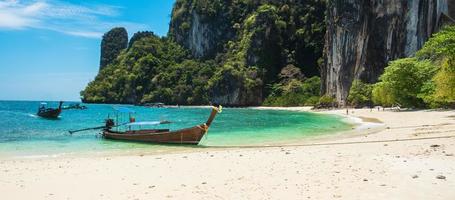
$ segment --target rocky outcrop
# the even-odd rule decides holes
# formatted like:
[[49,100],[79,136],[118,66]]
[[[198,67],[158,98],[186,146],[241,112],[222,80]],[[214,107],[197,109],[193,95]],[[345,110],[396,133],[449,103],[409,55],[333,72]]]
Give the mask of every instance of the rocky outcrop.
[[448,0],[448,16],[452,18],[453,19],[455,19],[455,1],[451,0]]
[[[262,92],[260,84],[255,87],[247,87],[244,78],[242,78],[243,74],[242,75],[228,71],[222,71],[223,75],[221,81],[217,82],[217,86],[210,90],[211,102],[228,106],[248,106],[246,105],[258,106],[263,100]],[[253,74],[247,73],[248,76],[254,76]]]
[[112,29],[108,32],[103,35],[101,43],[101,51],[100,66],[100,70],[104,68],[106,66],[110,64],[115,60],[122,50],[127,48],[128,42],[128,35],[126,29],[122,27],[117,27]]
[[217,10],[211,12],[209,11],[200,8],[208,5],[199,5],[201,1],[185,0],[176,2],[173,9],[169,32],[170,37],[174,39],[178,43],[190,50],[190,51],[195,58],[209,58],[213,57],[222,50],[223,44],[235,36],[235,30],[232,28],[225,11],[220,8],[212,8]]
[[325,1],[315,0],[279,0],[229,1],[219,0],[177,0],[174,6],[168,35],[170,39],[185,47],[190,51],[192,57],[202,61],[213,60],[216,64],[215,72],[208,84],[209,97],[212,102],[238,106],[261,105],[263,100],[270,94],[270,85],[276,83],[281,69],[289,64],[293,65],[300,69],[305,76],[310,77],[319,75],[319,67],[324,44],[325,22],[324,14],[326,7]]
[[192,17],[191,26],[186,44],[186,47],[191,50],[193,56],[197,58],[212,56],[215,51],[217,47],[217,43],[220,39],[223,31],[213,23],[207,23],[202,20],[200,15],[196,11],[192,11]]
[[142,39],[143,38],[149,37],[153,37],[155,36],[153,32],[149,31],[141,31],[134,33],[134,34],[131,38],[128,44],[128,48],[131,48],[135,42]]
[[448,5],[447,0],[335,0],[329,1],[327,15],[328,22],[325,45],[325,65],[321,68],[322,88],[323,93],[336,97],[337,101],[342,105],[344,104],[353,80],[360,79],[365,82],[372,83],[376,82],[389,61],[399,58],[413,55],[424,43],[437,28],[441,14],[448,11]]

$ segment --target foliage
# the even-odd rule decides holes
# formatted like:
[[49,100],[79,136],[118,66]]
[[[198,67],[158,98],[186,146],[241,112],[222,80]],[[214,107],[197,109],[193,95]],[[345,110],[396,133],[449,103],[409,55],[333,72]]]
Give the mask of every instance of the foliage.
[[304,106],[315,105],[319,102],[320,86],[321,82],[319,77],[315,77],[309,78],[303,81],[298,79],[293,79],[280,82],[282,83],[273,84],[271,87],[272,92],[266,99],[262,105],[269,106]]
[[208,103],[208,98],[205,87],[206,83],[213,73],[214,64],[209,61],[201,62],[187,59],[188,53],[179,45],[171,41],[152,35],[145,36],[138,40],[126,51],[122,52],[114,62],[114,63],[101,70],[97,77],[87,87],[81,94],[84,102],[128,103],[163,102],[177,104],[197,104]]
[[114,61],[123,49],[127,48],[128,40],[128,35],[126,29],[122,27],[117,27],[112,29],[108,32],[103,35],[101,43],[101,48],[100,69],[101,69],[110,64]]
[[150,37],[154,36],[154,33],[150,31],[140,31],[136,33],[135,33],[130,40],[128,44],[128,46],[129,48],[133,46],[134,42],[136,42],[136,41],[146,37]]
[[[240,89],[240,96],[245,97],[250,96],[253,98],[246,98],[245,102],[250,105],[257,105],[256,97],[250,95],[257,94],[256,96],[268,96],[271,92],[267,86],[279,82],[278,72],[286,65],[291,64],[301,69],[305,75],[312,76],[319,75],[318,68],[318,61],[322,56],[325,28],[324,15],[325,1],[315,0],[298,1],[288,0],[281,1],[263,0],[210,1],[206,0],[178,0],[173,7],[170,29],[168,36],[182,46],[195,48],[194,38],[195,31],[201,31],[201,24],[208,29],[203,33],[210,36],[203,39],[203,45],[210,44],[209,52],[204,53],[203,59],[215,59],[218,65],[216,72],[210,82],[209,91],[216,96],[224,96],[231,93],[236,89]],[[232,82],[225,80],[231,75],[236,77],[237,82],[236,87],[223,87]],[[196,16],[199,21],[196,29],[192,29],[194,25]],[[220,90],[219,86],[230,90]],[[239,73],[243,73],[240,77]]]
[[450,107],[455,108],[455,69],[454,65],[450,65],[449,59],[446,59],[440,63],[443,63],[440,69],[435,75],[432,79],[422,90],[426,92],[424,94],[422,97],[427,104],[431,107],[435,108],[436,107]]
[[426,42],[423,48],[416,53],[417,58],[422,59],[429,59],[434,61],[441,60],[441,58],[450,58],[452,66],[454,66],[455,46],[455,25],[451,26],[447,26],[434,35],[431,39]]
[[364,83],[360,80],[357,79],[353,81],[348,97],[348,102],[351,106],[358,107],[367,106],[371,106],[372,102],[372,92],[373,86],[370,84]]
[[300,69],[291,64],[283,68],[279,74],[278,73],[278,77],[282,80],[287,81],[285,80],[299,79],[303,79],[304,77],[304,76]]
[[[318,69],[322,56],[325,28],[325,1],[317,0],[296,1],[292,0],[275,1],[271,0],[237,0],[233,1],[211,0],[176,0],[173,9],[168,36],[160,39],[151,32],[139,32],[133,35],[128,45],[128,49],[110,53],[98,75],[81,94],[83,101],[90,102],[119,103],[135,103],[159,101],[170,104],[206,104],[215,98],[237,94],[241,105],[260,105],[266,96],[273,105],[293,105],[316,104],[319,99],[319,78],[303,79],[304,75],[311,77],[319,74]],[[188,47],[196,41],[192,38],[195,31],[201,31],[206,28],[201,44],[214,46],[201,58],[196,58],[191,55]],[[279,74],[282,68],[291,64],[304,73],[287,82],[281,82],[284,77]],[[193,30],[195,21],[198,20],[199,28]],[[115,50],[126,48],[126,44]],[[276,90],[268,86],[275,86]],[[278,93],[281,89],[285,93]]]
[[389,87],[386,91],[390,92],[389,96],[393,98],[391,99],[396,103],[406,107],[423,107],[424,105],[423,99],[421,97],[421,89],[427,82],[431,80],[435,73],[435,69],[433,65],[428,61],[419,61],[414,58],[407,58],[394,61],[386,68],[384,73],[379,79]]
[[394,98],[390,89],[389,83],[381,82],[379,82],[373,86],[372,95],[372,100],[374,104],[385,106],[392,106],[395,102],[394,103]]
[[318,104],[316,107],[321,108],[337,107],[336,106],[336,99],[334,97],[327,95],[322,95],[324,96],[320,97]]
[[426,95],[423,96],[425,102],[431,107],[455,107],[455,26],[451,25],[444,28],[426,43],[422,49],[416,54],[419,59],[431,59],[432,63],[437,66],[437,72],[429,83],[425,86]]
[[455,63],[455,26],[447,26],[427,41],[422,49],[417,52],[415,57],[402,59],[391,62],[380,79],[381,82],[375,84],[373,91],[373,99],[376,104],[389,105],[397,103],[407,107],[455,107],[455,68],[453,64]]

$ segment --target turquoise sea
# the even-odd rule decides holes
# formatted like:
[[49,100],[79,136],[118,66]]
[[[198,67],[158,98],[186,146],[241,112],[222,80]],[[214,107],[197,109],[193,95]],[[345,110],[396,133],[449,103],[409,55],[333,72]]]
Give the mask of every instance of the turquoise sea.
[[[115,112],[114,107],[126,107],[135,111],[136,121],[149,121],[170,120],[171,124],[155,126],[158,128],[176,129],[194,126],[205,122],[210,112],[210,108],[181,107],[163,108],[150,108],[137,106],[89,104],[84,104],[89,108],[85,110],[64,110],[58,120],[48,120],[35,116],[40,102],[28,101],[0,101],[0,156],[43,156],[82,153],[95,153],[115,151],[123,152],[134,150],[154,151],[158,152],[173,149],[194,148],[198,147],[186,147],[114,141],[102,139],[97,130],[69,134],[68,131],[90,127],[102,126],[105,118],[110,114],[111,118]],[[271,110],[263,110],[244,108],[223,108],[223,112],[218,114],[210,128],[209,133],[202,141],[200,146],[213,146],[262,145],[301,140],[313,136],[328,134],[351,129],[352,125],[344,121],[341,117],[303,112]],[[56,107],[58,102],[48,102],[50,107]],[[127,116],[123,116],[120,120],[128,120]],[[66,106],[72,102],[65,102]]]

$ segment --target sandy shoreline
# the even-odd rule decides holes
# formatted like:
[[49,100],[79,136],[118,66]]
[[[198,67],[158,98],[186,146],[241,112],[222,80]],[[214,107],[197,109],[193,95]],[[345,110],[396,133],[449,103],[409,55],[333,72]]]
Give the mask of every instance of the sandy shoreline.
[[[409,111],[399,112],[359,109],[350,111],[349,116],[372,123],[376,120],[383,122],[382,128],[373,131],[371,125],[362,130],[356,130],[348,137],[341,135],[306,144],[298,144],[284,147],[215,149],[204,148],[191,152],[178,152],[164,155],[134,153],[129,155],[79,156],[71,157],[15,159],[7,158],[0,158],[0,192],[5,199],[172,199],[386,199],[455,199],[455,111]],[[345,110],[318,111],[318,113],[345,115]],[[309,111],[305,108],[284,108],[302,111]],[[365,135],[366,130],[372,131]]]

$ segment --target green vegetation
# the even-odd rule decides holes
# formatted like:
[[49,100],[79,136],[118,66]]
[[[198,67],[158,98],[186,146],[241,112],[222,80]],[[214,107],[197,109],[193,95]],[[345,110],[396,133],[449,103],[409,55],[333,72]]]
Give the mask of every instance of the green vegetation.
[[388,84],[383,82],[378,82],[380,83],[376,83],[373,87],[372,94],[372,100],[374,104],[381,105],[387,107],[393,106],[395,102],[394,98],[392,96],[392,92],[390,87],[388,87]]
[[[297,79],[284,83],[279,76],[281,69],[290,64],[301,70],[306,77],[319,76],[318,67],[322,56],[325,28],[325,1],[319,0],[294,1],[248,0],[223,1],[219,0],[177,0],[172,11],[170,30],[167,37],[159,38],[151,32],[139,32],[133,35],[126,50],[127,42],[121,29],[115,29],[105,34],[102,47],[102,67],[98,75],[81,94],[82,100],[86,102],[115,103],[138,103],[159,101],[169,104],[205,104],[218,99],[228,99],[222,104],[241,105],[260,105],[266,97],[269,105],[297,105],[318,103],[320,78]],[[209,44],[210,48],[202,57],[196,56],[189,45],[195,41],[189,37],[196,31],[204,31],[199,29],[191,30],[196,25],[192,23],[198,23],[198,28],[207,27],[207,32],[196,33],[203,34],[203,44]],[[295,89],[299,94],[288,92]],[[295,102],[284,102],[290,98]],[[112,43],[115,39],[120,43]],[[116,38],[122,34],[122,39]]]
[[319,100],[320,90],[320,86],[321,82],[319,77],[305,78],[304,77],[300,69],[292,65],[288,65],[288,66],[282,69],[279,75],[281,81],[277,83],[271,85],[271,93],[264,101],[263,105],[268,106],[295,106],[316,105]]
[[372,105],[372,95],[373,85],[364,83],[360,80],[357,79],[353,81],[348,97],[348,104],[355,107],[370,106]]
[[326,95],[322,95],[324,96],[321,96],[318,103],[316,107],[319,108],[325,108],[336,107],[337,105],[336,99],[334,97]]
[[141,39],[146,37],[150,37],[154,36],[154,33],[150,31],[140,31],[136,33],[135,33],[130,40],[128,44],[128,47],[131,48],[135,42]]
[[[83,102],[114,103],[128,103],[163,102],[169,104],[206,104],[210,102],[244,106],[249,105],[296,106],[317,104],[321,107],[328,107],[336,105],[334,98],[327,96],[319,97],[320,78],[318,78],[324,42],[326,0],[307,0],[303,1],[285,0],[281,1],[269,0],[235,0],[231,1],[211,0],[177,0],[174,6],[168,37],[159,38],[151,32],[137,32],[129,42],[125,28],[116,28],[103,35],[100,72],[81,94]],[[402,59],[391,62],[377,84],[369,85],[357,80],[353,82],[347,102],[354,106],[371,105],[372,100],[375,104],[388,106],[398,104],[408,107],[455,107],[455,26],[449,26],[433,36],[414,57]]]
[[100,70],[113,62],[117,57],[123,49],[127,48],[128,42],[128,35],[126,29],[122,27],[117,27],[112,29],[108,32],[104,34],[102,39],[101,46],[101,47]]
[[[386,68],[384,74],[380,78],[382,83],[381,87],[388,88],[382,91],[390,92],[383,95],[391,97],[391,102],[387,103],[395,103],[407,107],[424,107],[424,101],[420,97],[424,95],[422,89],[423,86],[429,82],[434,75],[436,68],[427,60],[418,61],[416,58],[407,58],[401,59],[391,62],[390,66]],[[383,94],[375,92],[375,95],[381,95]]]
[[375,84],[372,94],[374,103],[382,105],[389,106],[393,104],[399,104],[408,107],[430,107],[434,108],[439,107],[455,107],[455,26],[448,26],[443,29],[432,37],[416,55],[415,57],[401,59],[391,62],[381,77],[379,83]]
[[185,49],[173,42],[153,35],[149,36],[145,36],[135,42],[128,50],[124,50],[113,63],[101,70],[95,80],[89,83],[86,89],[80,93],[85,102],[127,103],[159,102],[163,102],[175,104],[187,104],[208,103],[208,97],[205,91],[205,86],[208,80],[213,74],[215,64],[208,62],[197,62],[193,60],[187,60],[188,54]]
[[[240,88],[242,99],[240,99],[241,104],[254,105],[260,104],[261,100],[257,96],[268,97],[263,105],[281,105],[285,106],[305,104],[308,94],[300,95],[281,93],[275,90],[281,86],[286,87],[280,82],[278,74],[285,65],[293,65],[302,70],[305,75],[318,75],[317,62],[322,56],[324,28],[324,16],[320,9],[324,9],[325,4],[320,1],[307,1],[305,6],[299,4],[303,2],[285,1],[281,3],[275,3],[271,1],[234,1],[231,6],[222,9],[234,9],[227,12],[232,14],[232,18],[226,22],[234,28],[237,36],[228,42],[224,49],[225,54],[220,57],[221,65],[210,82],[209,89],[216,96],[225,96],[232,92],[233,88],[230,79],[234,78],[236,87]],[[295,102],[288,102],[284,99],[291,99]],[[236,10],[243,8],[248,12]],[[312,67],[305,69],[304,64]],[[301,18],[302,14],[308,18]]]

